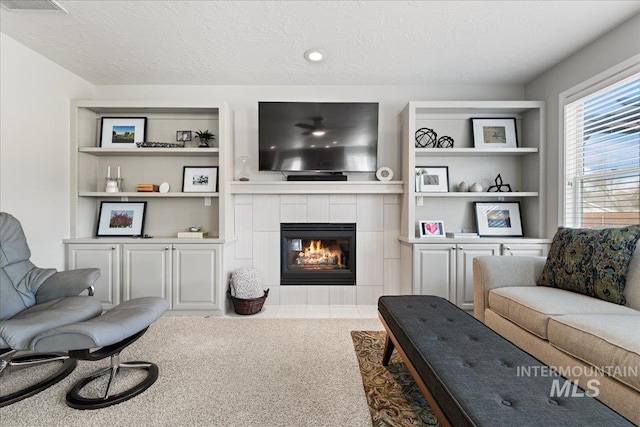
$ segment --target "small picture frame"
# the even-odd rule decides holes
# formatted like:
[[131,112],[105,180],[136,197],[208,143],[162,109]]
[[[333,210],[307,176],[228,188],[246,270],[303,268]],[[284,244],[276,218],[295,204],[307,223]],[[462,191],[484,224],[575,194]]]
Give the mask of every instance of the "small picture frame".
[[481,237],[523,237],[523,232],[519,202],[474,202],[475,211],[478,234]]
[[187,141],[191,141],[192,139],[192,131],[177,131],[176,134],[176,141],[186,142]]
[[101,132],[100,147],[105,148],[137,148],[136,143],[141,143],[146,141],[146,133],[147,117],[101,117]]
[[471,118],[472,123],[474,147],[480,149],[509,148],[518,148],[516,126],[516,118]]
[[449,192],[449,181],[448,166],[418,166],[416,169],[416,192]]
[[96,237],[138,237],[143,235],[146,209],[146,202],[110,202],[102,201],[100,207]]
[[218,171],[218,167],[210,166],[184,166],[183,175],[183,192],[217,192]]
[[435,220],[420,220],[419,222],[420,238],[442,238],[446,237],[443,221]]

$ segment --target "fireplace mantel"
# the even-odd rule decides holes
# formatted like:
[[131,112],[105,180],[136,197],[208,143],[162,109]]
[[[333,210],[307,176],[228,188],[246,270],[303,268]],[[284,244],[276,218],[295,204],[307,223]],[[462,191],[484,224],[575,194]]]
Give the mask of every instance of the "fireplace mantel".
[[230,192],[233,194],[403,194],[403,181],[391,181],[387,182],[371,181],[320,182],[314,181],[306,181],[302,182],[294,181],[235,181],[230,183]]

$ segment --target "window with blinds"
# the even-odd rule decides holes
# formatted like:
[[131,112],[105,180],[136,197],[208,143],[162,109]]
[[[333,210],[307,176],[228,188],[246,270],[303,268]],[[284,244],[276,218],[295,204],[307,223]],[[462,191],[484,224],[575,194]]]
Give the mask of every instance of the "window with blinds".
[[640,73],[590,95],[565,105],[565,212],[564,225],[572,227],[585,227],[594,228],[640,224]]

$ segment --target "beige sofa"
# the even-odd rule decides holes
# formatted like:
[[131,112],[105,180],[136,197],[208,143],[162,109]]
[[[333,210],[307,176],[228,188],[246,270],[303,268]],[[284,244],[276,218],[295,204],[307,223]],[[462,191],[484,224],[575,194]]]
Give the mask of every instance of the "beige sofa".
[[[473,262],[474,286],[474,315],[488,326],[547,365],[555,367],[586,391],[593,394],[598,393],[597,398],[636,424],[640,423],[640,243],[636,249],[629,265],[624,293],[627,303],[623,306],[569,291],[536,285],[545,264],[545,257],[525,257],[489,256],[475,258]],[[589,382],[592,378],[599,382]]]

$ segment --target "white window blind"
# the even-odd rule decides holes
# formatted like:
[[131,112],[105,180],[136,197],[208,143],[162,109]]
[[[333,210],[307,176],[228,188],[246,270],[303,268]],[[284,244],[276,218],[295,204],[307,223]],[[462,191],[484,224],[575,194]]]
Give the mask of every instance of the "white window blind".
[[640,224],[640,73],[592,94],[565,105],[565,213],[564,224],[571,227],[585,227],[594,228],[635,224]]

